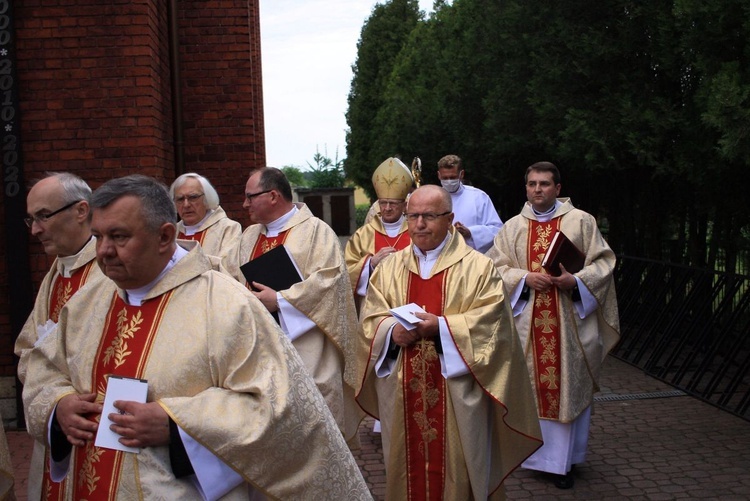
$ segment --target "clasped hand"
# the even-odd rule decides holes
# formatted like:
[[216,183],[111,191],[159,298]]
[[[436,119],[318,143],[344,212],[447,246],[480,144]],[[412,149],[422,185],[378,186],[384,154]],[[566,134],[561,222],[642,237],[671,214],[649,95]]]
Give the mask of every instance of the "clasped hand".
[[392,332],[392,338],[395,343],[402,347],[407,347],[415,343],[422,338],[436,337],[439,333],[439,327],[438,318],[435,314],[416,312],[413,314],[422,321],[418,323],[416,328],[412,330],[407,330],[400,324],[396,324]]
[[560,263],[561,275],[556,277],[547,274],[536,272],[529,272],[526,276],[525,281],[528,286],[537,291],[546,292],[553,286],[556,286],[558,289],[565,290],[573,289],[576,285],[576,280],[574,276],[565,270],[564,266]]
[[[114,405],[121,413],[113,413],[108,416],[112,423],[111,430],[121,436],[119,442],[126,446],[139,448],[144,447],[165,445],[169,444],[169,417],[162,407],[156,402],[144,403],[129,401],[115,401]],[[95,402],[96,393],[66,395],[58,403],[55,414],[57,421],[69,442],[74,446],[83,446],[86,442],[94,439],[99,425],[85,416],[93,414],[101,414],[103,407],[100,403]]]

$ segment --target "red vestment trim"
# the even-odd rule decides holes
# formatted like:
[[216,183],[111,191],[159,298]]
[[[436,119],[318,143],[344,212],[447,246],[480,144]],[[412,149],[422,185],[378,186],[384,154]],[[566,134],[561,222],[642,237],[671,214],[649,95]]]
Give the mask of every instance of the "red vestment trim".
[[[403,378],[404,414],[406,446],[407,489],[409,500],[442,500],[445,481],[446,429],[446,389],[445,380],[441,373],[441,366],[434,339],[424,339],[403,350]],[[415,303],[421,306],[428,312],[439,316],[443,314],[446,272],[443,271],[424,281],[418,274],[410,273],[407,294],[407,303]]]
[[[375,234],[374,244],[375,248],[373,254],[386,247],[392,247],[398,251],[407,247],[411,242],[407,231],[405,230],[395,237],[391,238],[386,235],[376,231]],[[406,239],[401,237],[406,236]]]
[[[56,323],[59,321],[59,315],[62,309],[69,300],[86,282],[90,274],[92,268],[96,263],[95,259],[78,269],[69,277],[64,277],[60,274],[56,277],[50,293],[48,315],[50,320]],[[49,448],[45,448],[45,452],[44,467],[41,492],[43,499],[51,501],[54,500],[63,500],[65,496],[65,490],[66,484],[65,480],[58,482],[53,482],[50,477],[50,472],[49,468],[50,462]]]
[[[552,287],[546,292],[535,291],[530,329],[535,369],[534,378],[538,409],[540,418],[559,419],[561,375],[560,326],[558,304],[558,287]],[[541,262],[555,232],[559,228],[560,218],[544,223],[529,220],[528,256],[527,269],[533,272],[548,274],[541,266]]]
[[53,322],[58,323],[60,312],[68,301],[86,282],[90,273],[92,266],[96,264],[94,259],[74,272],[70,277],[63,277],[60,273],[56,278],[50,294],[49,317]]
[[196,241],[203,245],[204,240],[208,230],[203,230],[198,232],[197,232],[192,235],[187,235],[182,232],[179,233],[177,238],[183,240],[187,240]]
[[289,230],[285,230],[277,235],[276,237],[268,237],[261,233],[258,238],[251,254],[250,260],[254,259],[280,245],[285,243]]
[[[97,401],[103,401],[108,375],[113,374],[125,377],[142,378],[147,361],[167,305],[171,296],[171,291],[158,297],[147,300],[140,306],[130,306],[115,294],[105,321],[103,334],[101,338],[92,372],[92,387],[97,393]],[[111,498],[116,493],[124,459],[128,453],[95,446],[92,440],[84,446],[76,450],[74,468],[73,499],[102,500]],[[99,421],[99,415],[89,417]]]

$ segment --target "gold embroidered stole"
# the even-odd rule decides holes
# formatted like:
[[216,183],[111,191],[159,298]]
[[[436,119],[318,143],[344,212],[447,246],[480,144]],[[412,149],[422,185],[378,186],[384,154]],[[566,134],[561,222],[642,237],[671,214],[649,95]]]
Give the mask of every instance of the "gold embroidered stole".
[[277,235],[276,237],[268,237],[264,234],[260,234],[251,254],[250,260],[254,259],[278,246],[279,245],[284,243],[287,237],[289,230],[285,230]]
[[[60,313],[62,309],[69,300],[86,282],[92,268],[97,263],[93,260],[82,267],[78,269],[69,277],[58,274],[51,289],[49,303],[49,319],[56,323],[58,322]],[[65,480],[58,482],[53,482],[50,477],[50,455],[49,448],[45,448],[44,468],[42,480],[42,495],[44,500],[63,500],[65,495],[66,484]]]
[[[404,231],[392,239],[385,234],[375,231],[374,246],[375,246],[374,253],[376,253],[383,248],[388,247],[392,247],[398,251],[407,247],[411,242],[408,235],[408,231]],[[404,234],[407,238],[403,239]]]
[[49,309],[49,318],[57,324],[60,312],[71,297],[84,285],[88,278],[92,266],[96,264],[94,259],[74,272],[70,277],[63,277],[60,273],[56,278],[50,294]]
[[[92,386],[97,393],[97,401],[103,401],[108,375],[113,374],[126,377],[142,378],[150,352],[171,294],[170,292],[148,300],[139,307],[128,305],[115,293],[104,324],[104,328],[92,372]],[[110,499],[116,493],[124,460],[130,453],[95,446],[92,440],[79,449],[75,453],[73,499]],[[89,417],[99,421],[100,415]]]
[[[406,450],[407,488],[409,500],[442,500],[445,481],[446,417],[445,379],[442,377],[439,357],[433,339],[423,339],[403,351],[403,385]],[[446,272],[442,271],[426,281],[416,274],[410,273],[407,294],[407,303],[414,303],[422,306],[428,312],[439,316],[442,315],[445,296]]]
[[203,247],[204,240],[207,233],[206,229],[201,231],[197,232],[192,235],[187,235],[182,232],[179,233],[177,239],[186,240],[190,240],[199,242]]
[[[540,418],[559,419],[561,377],[560,326],[558,304],[558,287],[552,287],[546,292],[535,291],[531,323],[531,339],[535,368],[534,376],[539,414]],[[560,219],[556,218],[548,222],[529,221],[529,233],[527,255],[527,269],[532,272],[547,273],[541,266],[541,262],[555,232],[559,228]]]

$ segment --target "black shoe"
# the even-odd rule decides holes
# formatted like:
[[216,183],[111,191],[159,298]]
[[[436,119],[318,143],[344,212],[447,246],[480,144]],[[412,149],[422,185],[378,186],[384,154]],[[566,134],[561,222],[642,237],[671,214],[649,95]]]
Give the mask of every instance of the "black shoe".
[[564,475],[554,475],[554,484],[557,488],[562,489],[569,489],[573,487],[575,480],[573,474],[573,470]]

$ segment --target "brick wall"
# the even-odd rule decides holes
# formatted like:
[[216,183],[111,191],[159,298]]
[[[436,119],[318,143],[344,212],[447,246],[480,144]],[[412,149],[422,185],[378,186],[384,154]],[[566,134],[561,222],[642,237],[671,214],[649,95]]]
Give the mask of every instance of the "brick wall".
[[[14,22],[23,163],[23,176],[30,181],[48,170],[76,172],[95,188],[108,179],[136,172],[154,176],[169,184],[176,176],[171,74],[168,0],[58,0],[14,0],[12,18]],[[218,2],[177,1],[180,82],[185,172],[200,172],[212,181],[221,197],[222,205],[233,219],[246,223],[241,203],[248,171],[265,165],[258,1],[223,0]],[[7,249],[14,242],[5,225],[4,206],[0,209],[0,377],[16,374],[11,348],[16,335],[10,327]],[[28,247],[32,281],[36,288],[51,263],[34,239]]]

